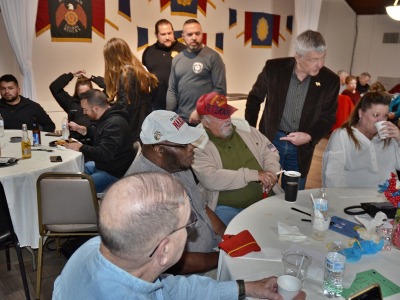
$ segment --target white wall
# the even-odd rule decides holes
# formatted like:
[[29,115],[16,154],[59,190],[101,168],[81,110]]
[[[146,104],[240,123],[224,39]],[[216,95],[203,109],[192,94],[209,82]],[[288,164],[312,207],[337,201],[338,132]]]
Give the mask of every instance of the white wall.
[[328,49],[327,52],[327,56],[325,65],[333,71],[344,70],[350,73],[350,69],[356,33],[355,28],[356,20],[356,16],[354,12],[344,0],[323,0],[322,3],[319,22],[318,29],[325,37]]
[[0,52],[0,77],[4,74],[9,73],[15,74],[16,78],[20,80],[22,76],[18,76],[20,72],[19,71],[19,66],[16,59],[13,51],[10,45],[3,18],[1,12],[0,13]]
[[[216,10],[208,4],[206,17],[199,13],[197,18],[203,27],[203,31],[208,33],[208,45],[214,48],[214,37],[216,32],[224,32],[224,51],[221,55],[226,65],[228,89],[229,93],[248,93],[268,58],[288,56],[292,35],[285,30],[286,16],[294,14],[294,0],[246,1],[239,0],[221,1],[215,0]],[[177,30],[181,29],[183,22],[189,17],[179,16],[171,16],[169,7],[160,13],[159,1],[131,0],[132,23],[117,14],[117,1],[106,1],[106,17],[120,27],[118,31],[105,23],[105,40],[93,33],[92,43],[77,43],[51,42],[49,30],[33,40],[33,68],[36,82],[37,100],[48,111],[58,127],[64,114],[53,98],[48,88],[49,84],[62,73],[84,69],[90,74],[103,75],[104,65],[102,50],[107,40],[114,36],[124,38],[137,56],[141,59],[142,51],[136,51],[137,39],[136,26],[149,28],[149,44],[154,43],[153,28],[156,21],[161,18],[168,18]],[[383,32],[400,32],[400,22],[393,21],[385,16],[363,16],[358,18],[358,35],[352,71],[357,75],[361,72],[368,71],[372,74],[374,80],[379,76],[388,76],[399,77],[400,61],[398,57],[400,45],[381,45]],[[324,34],[328,45],[328,52],[326,66],[335,71],[341,69],[350,70],[354,41],[356,34],[356,16],[344,0],[323,0],[318,30]],[[274,13],[281,15],[280,32],[286,40],[280,39],[278,48],[274,45],[270,48],[251,48],[249,44],[244,46],[243,37],[236,39],[238,28],[228,29],[228,8],[238,9],[238,17],[246,11]],[[11,73],[20,79],[19,68],[9,44],[2,18],[0,16],[0,39],[1,43],[0,74]],[[72,93],[74,81],[67,88]]]
[[358,36],[353,67],[353,73],[356,74],[366,71],[370,73],[372,77],[372,82],[376,80],[378,76],[391,77],[400,77],[400,61],[399,57],[400,51],[400,43],[396,44],[383,44],[383,33],[394,32],[400,33],[400,21],[395,21],[386,15],[375,15],[373,16],[358,16],[358,22],[359,34]]

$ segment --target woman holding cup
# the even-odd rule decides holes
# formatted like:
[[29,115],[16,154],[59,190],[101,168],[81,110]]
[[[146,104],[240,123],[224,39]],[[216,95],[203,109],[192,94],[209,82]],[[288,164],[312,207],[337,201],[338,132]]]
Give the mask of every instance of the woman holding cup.
[[376,187],[390,177],[390,173],[400,169],[400,133],[399,128],[387,120],[389,112],[390,96],[383,92],[369,92],[364,95],[356,105],[348,121],[342,125],[343,126],[333,132],[323,156],[323,162],[322,179],[324,187]]

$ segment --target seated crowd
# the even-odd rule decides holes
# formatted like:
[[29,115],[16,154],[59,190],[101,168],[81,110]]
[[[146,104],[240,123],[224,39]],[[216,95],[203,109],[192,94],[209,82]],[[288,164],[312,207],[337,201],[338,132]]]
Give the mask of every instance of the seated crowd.
[[[246,120],[231,117],[237,109],[228,103],[226,96],[213,91],[205,93],[195,100],[195,114],[200,122],[196,127],[188,125],[181,116],[172,111],[160,110],[151,111],[151,92],[157,85],[157,78],[146,70],[122,39],[113,38],[104,46],[105,78],[90,76],[83,70],[64,74],[50,84],[51,93],[67,114],[72,135],[78,142],[66,143],[65,148],[82,153],[85,159],[84,172],[92,176],[97,193],[106,192],[101,202],[98,225],[100,237],[93,238],[77,250],[55,282],[53,299],[94,299],[123,298],[131,294],[140,299],[243,299],[247,296],[280,300],[275,276],[252,282],[219,282],[215,280],[219,257],[218,246],[230,221],[245,208],[266,197],[283,192],[277,174],[281,169],[302,171],[300,189],[304,188],[315,146],[329,131],[333,123],[339,89],[339,76],[323,66],[327,45],[318,33],[308,31],[304,34],[314,36],[321,45],[298,47],[295,58],[277,60],[267,63],[249,95]],[[400,115],[400,96],[394,100],[377,85],[369,85],[370,75],[365,72],[357,78],[340,71],[343,94],[349,96],[355,105],[349,120],[332,133],[323,158],[322,182],[324,187],[374,187],[388,179],[390,173],[400,170],[400,128],[388,119],[398,119]],[[56,126],[40,105],[20,95],[17,79],[10,74],[0,77],[0,110],[6,129],[21,129],[23,122],[31,129],[35,118],[42,131],[54,132]],[[287,70],[286,80],[290,83],[282,98],[270,95],[270,85],[278,85],[279,78],[269,79],[274,68]],[[314,103],[316,95],[324,99],[316,105],[321,114],[302,112],[294,105],[285,105],[285,100],[294,97],[304,105]],[[260,104],[267,95],[271,104],[266,105],[260,131],[254,127],[257,119],[249,121],[248,116],[257,115]],[[78,77],[73,97],[63,89],[74,77]],[[135,153],[133,143],[140,140],[141,153]],[[279,114],[279,120],[269,128],[266,124]],[[293,299],[302,300],[307,295],[302,291]],[[308,66],[308,58],[317,64],[315,69]],[[384,127],[378,131],[374,124],[382,121]],[[92,88],[95,82],[102,90]],[[329,83],[329,91],[322,91]]]

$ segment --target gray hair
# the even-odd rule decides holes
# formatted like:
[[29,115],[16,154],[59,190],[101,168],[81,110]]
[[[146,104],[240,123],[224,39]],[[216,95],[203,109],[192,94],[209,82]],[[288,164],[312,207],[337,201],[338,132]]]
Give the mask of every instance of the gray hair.
[[327,48],[326,47],[326,43],[324,38],[321,33],[315,31],[309,30],[307,30],[300,34],[296,39],[295,51],[298,55],[302,56],[311,51],[321,52],[325,52]]
[[169,174],[153,173],[143,173],[125,177],[110,187],[102,201],[100,208],[98,227],[102,242],[109,251],[115,255],[133,261],[140,262],[154,250],[160,241],[167,236],[178,226],[179,220],[178,208],[184,203],[186,195],[185,191],[182,185]]

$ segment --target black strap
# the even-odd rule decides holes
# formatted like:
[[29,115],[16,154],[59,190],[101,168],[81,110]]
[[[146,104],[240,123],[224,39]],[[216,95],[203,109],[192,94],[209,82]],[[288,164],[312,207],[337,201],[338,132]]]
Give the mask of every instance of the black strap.
[[[349,215],[359,215],[364,214],[367,212],[361,207],[363,206],[357,205],[353,206],[351,206],[344,208],[344,213],[348,214]],[[351,211],[356,209],[360,209],[356,211]]]
[[246,294],[244,280],[236,280],[236,281],[238,285],[239,293],[238,300],[244,300],[246,298]]

